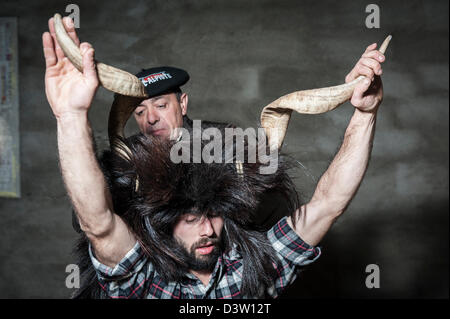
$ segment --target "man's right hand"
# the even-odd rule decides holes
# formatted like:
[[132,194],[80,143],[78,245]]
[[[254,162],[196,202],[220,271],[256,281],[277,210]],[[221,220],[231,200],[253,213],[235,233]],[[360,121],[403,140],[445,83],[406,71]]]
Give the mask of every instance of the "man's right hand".
[[[65,56],[56,39],[53,19],[49,19],[49,32],[45,32],[42,37],[46,66],[45,82],[47,98],[57,120],[57,126],[58,146],[60,165],[65,185],[78,218],[81,228],[91,242],[94,252],[99,261],[108,266],[114,267],[136,243],[136,238],[129,230],[127,225],[113,210],[111,195],[103,173],[98,164],[94,149],[92,138],[92,131],[87,114],[99,83],[94,61],[94,51],[88,43],[82,43],[80,47],[83,59],[83,72],[79,72]],[[72,20],[67,17],[62,20],[66,30],[75,43],[79,46],[79,41],[74,29]]]
[[47,99],[56,118],[59,118],[65,115],[72,115],[86,113],[90,107],[99,83],[94,61],[94,50],[90,44],[85,42],[81,44],[76,34],[73,22],[70,17],[64,17],[63,22],[64,26],[69,35],[72,39],[80,48],[83,60],[83,72],[78,71],[68,59],[57,42],[56,38],[53,18],[49,19],[48,23],[50,32],[46,32],[42,35],[43,47],[46,64],[45,83]]

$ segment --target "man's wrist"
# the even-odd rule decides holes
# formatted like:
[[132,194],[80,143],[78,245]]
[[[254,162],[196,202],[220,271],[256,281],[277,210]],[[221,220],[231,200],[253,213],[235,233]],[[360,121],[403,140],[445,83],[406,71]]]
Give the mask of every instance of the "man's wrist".
[[352,117],[346,130],[345,137],[349,134],[353,134],[358,131],[361,131],[372,130],[375,125],[377,116],[377,112],[367,112],[356,109],[355,110]]
[[88,117],[88,112],[86,111],[77,111],[73,112],[66,112],[59,114],[55,116],[58,125],[65,125],[76,122],[83,122],[87,121]]
[[58,134],[61,134],[65,136],[81,136],[86,134],[90,134],[91,130],[90,124],[88,118],[87,112],[66,112],[56,117]]
[[357,108],[355,108],[355,113],[354,111],[353,117],[359,120],[364,121],[373,121],[376,117],[378,111],[378,107],[371,111],[363,111]]

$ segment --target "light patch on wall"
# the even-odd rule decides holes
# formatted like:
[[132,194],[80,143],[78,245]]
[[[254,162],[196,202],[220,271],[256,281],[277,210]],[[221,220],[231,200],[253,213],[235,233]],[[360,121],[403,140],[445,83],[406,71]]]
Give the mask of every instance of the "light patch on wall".
[[373,152],[373,157],[384,158],[396,158],[398,157],[416,153],[425,147],[427,143],[423,136],[415,129],[402,130],[394,129],[380,129],[376,131],[375,136]]
[[435,198],[441,196],[448,199],[448,167],[442,166],[437,163],[421,161],[417,161],[410,163],[398,163],[395,170],[396,190],[397,195],[407,197],[411,200],[417,199],[419,201],[425,197],[432,196]]
[[19,150],[19,128],[18,73],[17,26],[17,18],[0,18],[0,56],[0,153],[0,196],[5,197],[20,197],[20,173]]

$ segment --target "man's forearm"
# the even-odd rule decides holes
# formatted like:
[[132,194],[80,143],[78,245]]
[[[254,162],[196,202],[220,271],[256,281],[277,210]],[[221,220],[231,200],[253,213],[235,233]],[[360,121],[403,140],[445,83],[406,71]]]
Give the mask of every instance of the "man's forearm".
[[103,232],[106,232],[110,226],[112,217],[112,209],[111,196],[106,184],[104,176],[99,166],[95,155],[92,138],[92,131],[86,114],[71,114],[62,116],[57,118],[58,138],[58,146],[61,169],[65,185],[79,219],[81,228],[89,235],[101,236]]
[[311,201],[318,203],[326,208],[324,210],[337,216],[344,212],[346,208],[357,191],[366,171],[370,157],[374,138],[376,119],[376,111],[372,113],[365,112],[355,109],[354,114],[346,130],[342,145],[340,149],[327,170],[321,178]]

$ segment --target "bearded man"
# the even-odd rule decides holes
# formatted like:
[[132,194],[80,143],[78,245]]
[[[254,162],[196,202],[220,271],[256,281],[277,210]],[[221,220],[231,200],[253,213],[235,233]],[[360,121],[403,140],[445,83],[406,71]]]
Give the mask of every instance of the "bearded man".
[[[79,44],[71,19],[64,18],[65,27],[72,39],[80,47],[82,58],[82,72],[78,71],[60,48],[55,36],[53,18],[49,22],[50,32],[43,33],[43,44],[46,63],[46,95],[57,121],[58,147],[63,178],[83,232],[88,240],[89,261],[95,269],[97,287],[101,288],[99,297],[124,298],[242,298],[277,297],[297,276],[299,271],[320,256],[319,243],[335,221],[345,210],[358,189],[368,165],[374,134],[377,111],[382,100],[381,65],[385,56],[372,44],[366,49],[362,57],[345,79],[350,82],[362,75],[368,78],[356,85],[351,98],[355,111],[347,128],[341,148],[319,182],[312,198],[307,204],[299,205],[294,187],[287,175],[288,164],[281,156],[278,169],[274,174],[266,175],[258,173],[262,163],[242,163],[242,170],[237,170],[235,164],[174,164],[168,155],[172,143],[157,136],[170,136],[187,110],[187,95],[178,95],[179,78],[166,90],[153,90],[152,86],[146,87],[148,100],[142,100],[135,111],[140,128],[147,135],[139,135],[122,142],[129,150],[125,158],[113,152],[106,153],[100,166],[94,151],[91,129],[87,114],[99,83],[94,57],[94,49],[87,43]],[[267,232],[259,232],[252,227],[251,218],[260,205],[262,197],[273,192],[282,194],[292,209],[290,216],[284,217]],[[166,102],[160,110],[159,103],[163,98]],[[138,119],[146,112],[143,121]]]

